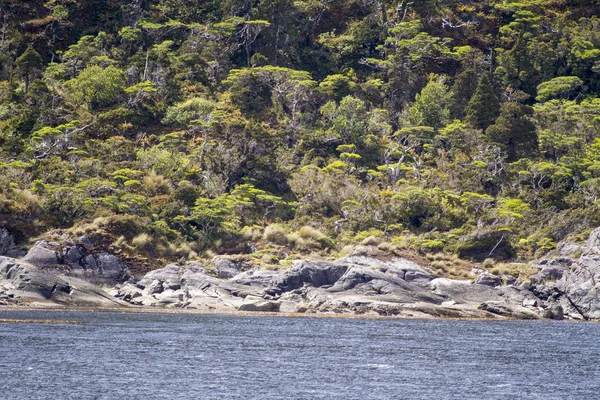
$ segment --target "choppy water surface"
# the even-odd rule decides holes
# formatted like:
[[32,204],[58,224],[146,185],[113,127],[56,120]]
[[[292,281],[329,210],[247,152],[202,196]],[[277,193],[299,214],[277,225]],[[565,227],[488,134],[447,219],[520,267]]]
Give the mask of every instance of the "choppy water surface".
[[82,324],[0,323],[0,396],[5,399],[373,399],[593,399],[600,397],[600,325],[566,323],[447,321],[245,317],[179,314],[175,315],[61,312],[0,312],[0,318],[74,320]]

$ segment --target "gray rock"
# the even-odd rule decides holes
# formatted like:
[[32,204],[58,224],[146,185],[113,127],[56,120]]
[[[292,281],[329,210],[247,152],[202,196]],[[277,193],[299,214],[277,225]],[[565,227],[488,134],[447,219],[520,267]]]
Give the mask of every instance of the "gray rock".
[[585,252],[589,254],[600,254],[600,228],[596,228],[590,235],[587,240],[586,245]]
[[163,282],[159,280],[154,280],[146,289],[147,294],[151,295],[155,294],[159,294],[163,292],[164,288],[163,286]]
[[404,278],[407,282],[422,281],[428,282],[434,279],[434,277],[430,275],[430,274],[423,271],[409,270],[410,271],[405,271]]
[[23,263],[17,260],[4,257],[0,259],[0,286],[7,288],[6,293],[15,304],[28,304],[33,303],[40,304],[74,306],[101,307],[114,307],[126,305],[95,286],[79,279],[70,277],[59,277],[49,272],[41,270],[32,265]]
[[291,291],[300,288],[306,284],[317,287],[335,284],[348,270],[348,266],[325,262],[300,262],[295,264],[292,268],[281,276],[274,280],[273,286],[284,292]]
[[143,287],[150,286],[153,282],[158,281],[165,284],[167,287],[181,285],[181,280],[182,268],[175,264],[168,264],[163,268],[155,270],[149,272],[139,281],[139,285]]
[[277,271],[261,270],[248,270],[250,271],[245,271],[233,277],[230,281],[235,284],[240,285],[255,287],[263,287],[261,288],[269,287],[274,280],[278,278],[281,272]]
[[50,271],[63,274],[85,280],[95,284],[102,284],[113,285],[124,282],[131,277],[127,265],[119,258],[108,253],[88,254],[86,249],[66,240],[66,245],[60,251],[54,250],[61,246],[57,243],[41,241],[35,244],[23,258],[23,261],[38,267],[46,269]]
[[547,309],[542,312],[542,317],[548,319],[559,320],[563,320],[564,318],[564,312],[563,308],[559,305],[555,305],[550,308]]
[[63,253],[62,259],[64,263],[69,265],[77,263],[79,263],[80,260],[84,258],[84,255],[82,251],[77,247],[73,246],[74,247],[65,247],[63,250],[62,255]]
[[118,285],[108,293],[115,297],[123,300],[128,302],[132,302],[132,300],[142,296],[142,289],[136,285],[130,282],[127,282],[122,285]]
[[556,246],[557,247],[559,251],[561,256],[570,256],[577,253],[580,253],[586,249],[586,247],[567,242],[563,242]]
[[21,258],[26,255],[27,252],[24,250],[20,248],[13,248],[6,253],[6,256],[12,258]]
[[528,307],[535,308],[539,306],[539,301],[536,299],[525,299],[522,304],[524,308],[525,307]]
[[600,255],[590,254],[581,257],[575,265],[563,272],[563,276],[556,284],[557,289],[562,292],[568,301],[569,306],[574,309],[573,311],[579,313],[584,319],[596,319],[600,318],[600,297],[598,293],[600,288],[597,282],[600,282]]
[[238,310],[241,311],[264,312],[279,312],[280,306],[280,302],[276,301],[266,300],[262,298],[253,296],[247,296],[244,300],[244,302],[239,306]]
[[100,253],[95,256],[95,259],[98,266],[98,280],[106,283],[110,283],[114,284],[118,282],[123,282],[130,278],[130,274],[128,268],[121,259],[113,255],[106,253]]
[[44,241],[40,241],[35,244],[23,258],[23,261],[37,267],[44,267],[55,266],[63,263],[59,254],[59,253],[49,248],[50,244]]
[[482,303],[479,307],[479,309],[489,312],[493,314],[504,316],[509,318],[524,319],[537,319],[540,317],[535,313],[522,307],[511,304],[499,302],[491,301]]
[[475,281],[476,284],[493,287],[496,287],[502,285],[502,280],[500,277],[490,273],[486,272],[484,272],[479,275]]
[[79,239],[79,241],[86,250],[89,251],[93,250],[94,246],[90,239],[86,236],[81,236]]
[[9,251],[11,251],[15,245],[14,239],[7,229],[3,228],[0,228],[0,256],[7,255]]
[[250,269],[252,265],[242,262],[237,262],[231,259],[223,257],[215,257],[213,260],[213,265],[218,277],[220,278],[227,279],[231,278],[243,271]]
[[93,255],[89,254],[83,259],[83,265],[85,265],[87,269],[96,270],[99,268],[95,258]]
[[544,260],[536,265],[531,267],[540,269],[540,272],[534,274],[529,277],[530,281],[535,284],[540,284],[550,280],[555,281],[560,280],[562,277],[564,272],[567,268],[567,266],[562,264],[559,260],[550,260]]

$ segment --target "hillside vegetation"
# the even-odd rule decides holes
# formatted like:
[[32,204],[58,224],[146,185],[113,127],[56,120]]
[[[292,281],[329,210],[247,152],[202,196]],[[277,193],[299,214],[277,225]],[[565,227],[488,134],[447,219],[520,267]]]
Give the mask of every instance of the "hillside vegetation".
[[268,265],[303,255],[336,256],[351,244],[377,244],[386,251],[414,251],[464,263],[487,260],[524,261],[551,251],[563,240],[578,241],[600,222],[600,0],[294,0],[134,0],[66,0],[36,1],[0,0],[0,223],[24,245],[35,239],[85,236],[147,269],[168,261],[192,259],[217,253],[246,254]]

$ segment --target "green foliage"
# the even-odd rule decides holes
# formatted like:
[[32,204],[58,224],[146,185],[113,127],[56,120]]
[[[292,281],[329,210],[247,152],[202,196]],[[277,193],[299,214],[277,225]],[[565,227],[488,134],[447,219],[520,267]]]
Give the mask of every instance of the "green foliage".
[[484,73],[479,81],[478,85],[474,94],[467,105],[465,121],[475,128],[484,130],[494,123],[494,122],[500,113],[500,105],[497,97],[494,92],[493,88],[489,79],[488,75]]
[[72,0],[45,3],[10,1],[1,4],[0,83],[0,213],[3,226],[29,240],[55,227],[70,232],[88,229],[130,256],[184,258],[203,251],[248,252],[250,240],[258,252],[273,244],[283,253],[329,251],[346,244],[396,244],[421,251],[451,251],[472,259],[530,257],[534,251],[549,251],[569,234],[579,234],[598,224],[600,161],[600,10],[599,2],[532,0],[374,2],[301,0],[215,1],[88,2]]
[[18,57],[15,61],[15,65],[18,70],[25,80],[25,93],[27,93],[29,87],[29,83],[32,75],[35,71],[43,67],[43,61],[39,53],[30,46],[28,46],[21,56]]
[[427,85],[416,97],[414,103],[408,111],[408,118],[411,124],[421,126],[429,126],[436,130],[440,128],[449,121],[449,112],[451,104],[451,95],[446,85],[444,77],[432,77]]
[[198,98],[193,98],[183,102],[169,107],[162,122],[166,124],[170,124],[182,126],[186,126],[192,123],[204,126],[208,126],[212,119],[212,114],[216,107],[215,103],[209,100]]
[[536,99],[541,102],[543,102],[555,98],[570,98],[582,87],[583,81],[579,78],[575,76],[562,76],[560,77],[556,77],[549,81],[541,83],[537,88],[538,95]]
[[347,96],[342,99],[338,106],[333,100],[325,104],[321,109],[321,113],[324,119],[327,123],[328,131],[345,143],[358,146],[362,144],[364,140],[364,136],[367,125],[367,121],[365,120],[366,108],[363,101],[351,96]]
[[538,144],[536,128],[529,118],[533,115],[533,110],[531,107],[516,103],[510,102],[502,104],[500,114],[495,123],[486,130],[486,134],[492,142],[496,143],[504,148],[508,156],[508,161],[514,161],[521,158],[535,156],[538,151]]
[[124,92],[126,85],[125,75],[123,71],[113,66],[105,68],[95,65],[91,65],[83,70],[78,76],[64,83],[65,90],[74,103],[78,105],[86,105],[92,110],[108,106],[113,105]]

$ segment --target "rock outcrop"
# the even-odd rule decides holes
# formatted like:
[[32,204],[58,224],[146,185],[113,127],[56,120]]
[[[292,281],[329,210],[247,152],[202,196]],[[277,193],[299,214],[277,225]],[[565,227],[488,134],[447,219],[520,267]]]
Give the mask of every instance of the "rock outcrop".
[[116,297],[137,306],[148,306],[172,307],[210,311],[237,311],[390,315],[419,317],[492,318],[504,317],[529,319],[545,317],[562,318],[559,312],[545,312],[553,306],[540,299],[531,291],[531,287],[517,281],[507,285],[506,280],[485,272],[475,283],[433,277],[424,269],[411,261],[400,258],[381,260],[373,257],[351,256],[334,262],[320,261],[299,261],[289,269],[280,271],[264,270],[247,270],[227,279],[215,277],[215,272],[197,263],[191,263],[181,266],[171,264],[161,269],[149,273],[136,283],[130,282],[117,286],[111,293]]
[[57,243],[42,241],[37,242],[22,259],[25,262],[41,269],[52,273],[75,277],[99,285],[108,285],[112,286],[118,283],[122,283],[131,277],[126,264],[116,256],[104,252],[96,253],[91,253],[88,249],[84,240],[82,244],[78,245],[72,242],[62,246]]
[[[91,246],[70,244],[59,246],[55,243],[38,242],[21,261],[7,257],[0,257],[0,304],[32,304],[111,307],[115,306],[176,308],[217,312],[243,311],[247,312],[322,313],[420,317],[550,319],[600,319],[600,228],[591,234],[587,246],[581,246],[573,255],[581,255],[576,259],[565,256],[542,260],[531,266],[536,271],[525,281],[509,275],[498,276],[482,270],[475,270],[474,280],[454,280],[432,276],[426,269],[411,261],[376,252],[364,257],[365,249],[360,249],[337,261],[298,261],[291,268],[283,270],[259,269],[227,257],[215,257],[208,266],[193,261],[183,265],[171,264],[148,273],[138,280],[131,277],[125,264],[116,257],[105,253],[91,254]],[[98,283],[114,286],[106,292],[96,287]]]
[[34,266],[12,258],[0,257],[0,304],[10,305],[63,306],[100,307],[120,307],[128,305],[123,301],[116,299],[100,289],[94,284],[72,277],[60,277],[51,273],[41,270]]

